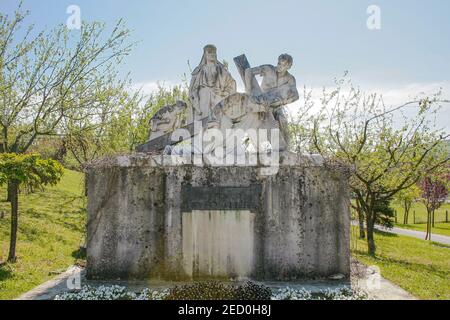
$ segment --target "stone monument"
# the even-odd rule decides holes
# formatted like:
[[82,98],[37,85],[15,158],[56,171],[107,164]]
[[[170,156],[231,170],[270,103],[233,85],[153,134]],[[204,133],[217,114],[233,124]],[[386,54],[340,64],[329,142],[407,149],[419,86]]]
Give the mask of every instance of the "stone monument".
[[[94,161],[87,168],[88,205],[87,276],[93,279],[164,279],[170,281],[207,278],[228,279],[282,280],[287,281],[329,276],[339,274],[349,277],[350,271],[349,228],[349,195],[346,173],[325,166],[322,157],[289,152],[289,133],[283,107],[299,98],[295,78],[288,72],[294,60],[287,54],[279,55],[277,66],[263,65],[252,68],[244,54],[233,59],[245,87],[245,92],[236,92],[236,83],[225,65],[218,61],[216,46],[206,45],[200,64],[193,72],[189,90],[189,100],[164,107],[151,119],[149,140],[137,148],[137,153]],[[262,76],[261,86],[256,80],[256,75]]]

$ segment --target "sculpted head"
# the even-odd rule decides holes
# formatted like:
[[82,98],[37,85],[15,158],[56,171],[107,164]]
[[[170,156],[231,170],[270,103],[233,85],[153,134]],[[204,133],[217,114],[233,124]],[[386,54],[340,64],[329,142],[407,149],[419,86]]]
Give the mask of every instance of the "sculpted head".
[[187,108],[187,104],[183,101],[177,100],[175,104],[174,105],[175,111],[178,113],[182,112]]
[[215,46],[210,44],[204,47],[204,56],[206,60],[207,63],[215,63],[217,60],[217,50]]
[[293,63],[293,57],[288,54],[281,54],[278,59],[277,70],[280,73],[284,73],[288,71],[291,67]]

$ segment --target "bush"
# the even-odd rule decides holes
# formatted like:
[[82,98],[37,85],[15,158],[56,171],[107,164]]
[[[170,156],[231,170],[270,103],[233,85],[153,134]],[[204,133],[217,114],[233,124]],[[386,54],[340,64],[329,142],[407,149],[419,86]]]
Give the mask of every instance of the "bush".
[[203,281],[192,284],[179,286],[176,286],[169,290],[169,295],[165,298],[168,300],[269,300],[272,294],[270,289],[266,286],[257,284],[249,281],[242,284],[237,285],[214,281]]
[[236,288],[235,296],[236,300],[270,300],[272,295],[271,289],[263,285],[257,284],[253,282],[248,281],[241,285]]

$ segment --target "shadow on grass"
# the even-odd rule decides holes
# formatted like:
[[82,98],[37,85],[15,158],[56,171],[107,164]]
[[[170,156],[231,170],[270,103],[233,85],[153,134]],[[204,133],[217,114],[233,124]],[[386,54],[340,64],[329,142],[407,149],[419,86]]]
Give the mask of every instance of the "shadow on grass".
[[46,218],[47,218],[48,215],[45,214],[36,210],[33,208],[29,208],[25,210],[25,214],[33,218],[39,219]]
[[84,232],[84,225],[75,223],[68,222],[63,220],[64,219],[55,219],[53,222],[73,231],[82,232]]
[[446,231],[450,229],[450,224],[447,225],[449,226],[444,227],[440,227],[438,226],[433,228],[433,229],[444,230]]
[[73,231],[82,232],[85,230],[83,224],[72,222],[66,221],[69,219],[76,219],[80,217],[80,213],[86,212],[83,207],[79,206],[80,207],[75,207],[68,209],[68,208],[60,210],[60,213],[54,214],[50,214],[46,211],[51,209],[46,208],[39,210],[32,208],[27,208],[24,213],[26,215],[31,218],[38,219],[44,219],[50,223],[54,223],[64,227]]
[[72,252],[72,257],[76,259],[86,259],[86,248],[82,247],[80,247],[80,248]]
[[0,281],[4,281],[8,279],[13,277],[13,273],[11,269],[7,263],[5,261],[4,263],[0,263]]
[[373,259],[375,263],[390,265],[394,265],[400,267],[416,272],[429,273],[438,275],[439,277],[446,278],[448,277],[448,270],[444,270],[437,268],[432,264],[425,264],[396,259],[394,258],[387,257],[381,254],[371,255],[365,251],[359,250],[355,250],[356,256],[362,256],[368,258]]
[[[402,224],[398,223],[397,222],[396,227],[407,229],[415,229],[414,226],[426,227],[427,222],[419,222],[421,223],[409,224]],[[446,225],[446,227],[438,226],[433,227],[433,229],[437,229],[448,230],[450,227],[450,223],[448,223],[444,221],[435,221],[435,224],[442,224]]]
[[432,241],[431,240],[431,244],[435,246],[445,248],[450,249],[450,245],[445,244]]
[[20,238],[28,242],[32,242],[40,240],[44,243],[45,239],[49,236],[49,232],[48,232],[37,227],[31,225],[27,223],[23,223],[18,225],[18,234]]
[[374,232],[376,235],[385,236],[383,237],[397,238],[399,237],[398,234],[397,234],[390,232],[383,231],[376,229],[375,228]]
[[80,267],[86,267],[86,248],[82,247],[79,248],[79,249],[72,252],[72,257],[75,258],[75,265],[79,266]]

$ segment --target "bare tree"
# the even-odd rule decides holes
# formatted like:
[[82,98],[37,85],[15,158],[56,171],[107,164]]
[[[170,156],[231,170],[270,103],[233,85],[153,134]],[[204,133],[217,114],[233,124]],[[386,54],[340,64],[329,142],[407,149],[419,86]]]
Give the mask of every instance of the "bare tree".
[[[386,202],[399,192],[413,186],[425,175],[450,162],[449,154],[442,147],[449,134],[435,127],[431,118],[437,114],[440,104],[439,93],[430,98],[428,97],[419,98],[396,107],[386,107],[382,97],[376,94],[365,94],[344,78],[336,82],[336,88],[330,92],[324,90],[320,102],[320,110],[314,117],[311,133],[311,143],[316,151],[325,157],[328,165],[348,166],[353,169],[350,181],[350,187],[365,218],[369,254],[375,254],[374,228],[377,223],[388,221],[390,217],[384,217],[377,208],[377,204]],[[414,107],[417,112],[414,117],[406,116],[404,112]]]

